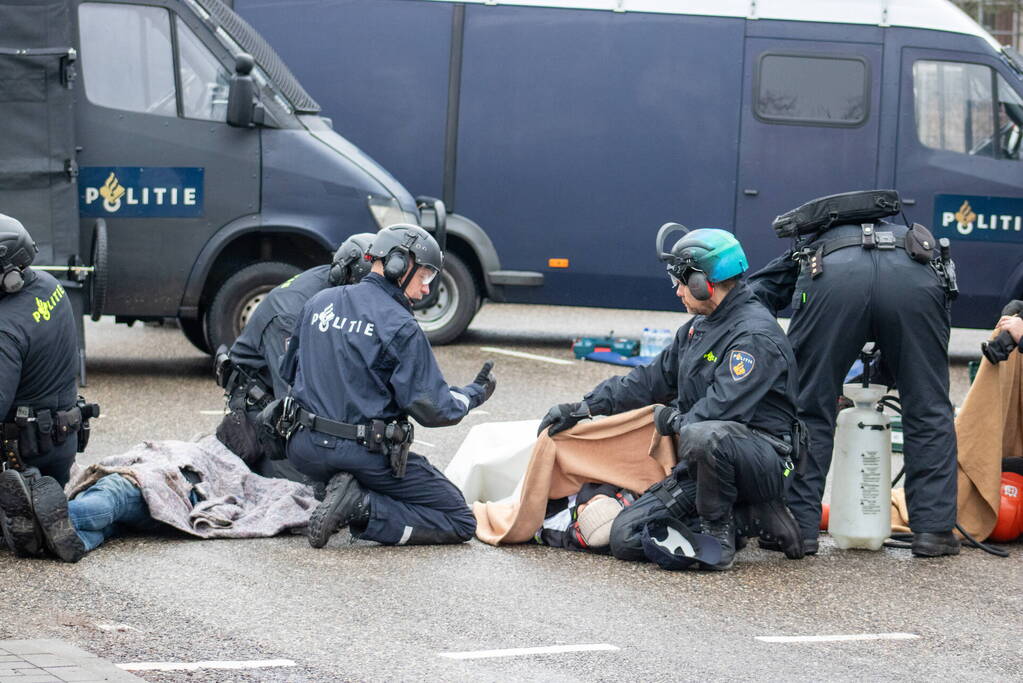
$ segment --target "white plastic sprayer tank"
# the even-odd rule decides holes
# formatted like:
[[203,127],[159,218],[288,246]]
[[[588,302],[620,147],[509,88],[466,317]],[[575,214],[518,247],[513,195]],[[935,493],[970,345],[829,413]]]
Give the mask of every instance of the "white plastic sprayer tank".
[[891,432],[889,418],[875,408],[877,401],[885,394],[885,386],[872,384],[865,388],[860,384],[846,384],[843,388],[844,395],[854,402],[854,406],[843,410],[838,414],[831,471],[832,475],[831,503],[828,531],[840,549],[859,548],[879,550],[891,531],[890,505],[891,485]]

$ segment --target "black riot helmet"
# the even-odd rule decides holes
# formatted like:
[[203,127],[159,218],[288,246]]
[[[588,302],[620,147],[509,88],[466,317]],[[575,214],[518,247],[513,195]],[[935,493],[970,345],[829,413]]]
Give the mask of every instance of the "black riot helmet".
[[0,294],[11,294],[20,290],[25,284],[23,270],[33,262],[38,250],[31,237],[20,221],[9,216],[0,214]]
[[[426,230],[419,226],[411,224],[396,224],[383,229],[376,234],[368,253],[375,259],[383,259],[384,277],[404,290],[420,268],[428,268],[432,273],[423,281],[428,284],[443,267],[443,255],[437,242]],[[410,257],[415,267],[410,270],[404,280],[400,281],[408,266]]]
[[329,285],[334,286],[358,283],[371,270],[371,262],[367,258],[367,253],[375,237],[374,233],[358,233],[345,240],[334,254],[328,276]]

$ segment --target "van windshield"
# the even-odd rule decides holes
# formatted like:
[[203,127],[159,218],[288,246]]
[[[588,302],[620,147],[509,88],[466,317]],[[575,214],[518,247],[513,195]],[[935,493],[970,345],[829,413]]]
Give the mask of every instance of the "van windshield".
[[220,0],[184,0],[205,21],[214,25],[214,32],[234,56],[241,51],[252,55],[258,67],[254,72],[261,85],[270,89],[288,111],[303,114],[317,114],[320,110],[318,103],[308,94],[274,50],[257,31]]

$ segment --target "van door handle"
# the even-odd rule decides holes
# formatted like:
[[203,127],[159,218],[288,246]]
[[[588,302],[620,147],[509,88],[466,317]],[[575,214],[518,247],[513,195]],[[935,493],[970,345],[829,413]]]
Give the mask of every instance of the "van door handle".
[[754,189],[744,189],[743,191],[744,195],[752,197],[758,196],[759,192],[758,190]]
[[902,201],[904,205],[909,206],[913,206],[917,203],[915,199],[908,198],[904,198]]

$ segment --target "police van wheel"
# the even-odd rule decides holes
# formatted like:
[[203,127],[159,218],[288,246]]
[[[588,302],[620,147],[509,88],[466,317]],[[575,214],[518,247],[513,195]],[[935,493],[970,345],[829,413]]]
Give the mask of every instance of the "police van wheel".
[[463,333],[471,322],[479,306],[479,290],[469,268],[454,254],[449,252],[444,255],[444,268],[439,277],[437,297],[431,306],[415,311],[416,318],[432,344],[439,345],[450,343]]
[[202,319],[191,319],[179,318],[178,321],[180,329],[188,341],[196,348],[200,351],[209,355],[212,351],[206,338]]
[[240,270],[225,281],[214,297],[206,316],[206,338],[211,349],[217,348],[222,344],[229,346],[233,343],[255,309],[270,290],[300,272],[299,268],[290,264],[279,262],[254,263]]

